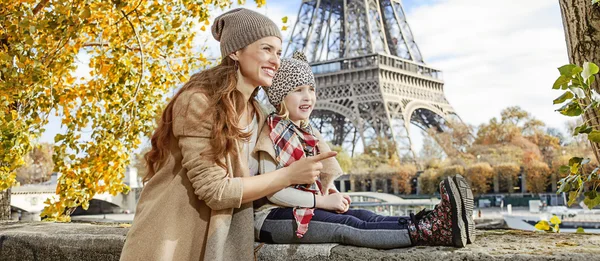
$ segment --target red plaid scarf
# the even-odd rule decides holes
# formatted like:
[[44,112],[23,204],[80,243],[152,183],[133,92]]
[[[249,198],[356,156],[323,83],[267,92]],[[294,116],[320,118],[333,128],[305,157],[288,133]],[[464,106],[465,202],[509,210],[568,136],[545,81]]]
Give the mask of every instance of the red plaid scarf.
[[[302,128],[297,126],[290,120],[286,120],[275,114],[270,114],[267,119],[267,123],[270,128],[270,138],[273,143],[275,151],[277,165],[277,169],[285,167],[302,158],[319,154],[318,145],[318,140],[314,135],[311,127]],[[308,229],[308,225],[314,214],[314,208],[306,208],[294,207],[293,212],[297,225],[296,237],[302,238]],[[293,185],[294,188],[311,192],[318,195],[322,195],[321,191],[322,189],[320,181],[318,180],[312,184],[303,184]]]

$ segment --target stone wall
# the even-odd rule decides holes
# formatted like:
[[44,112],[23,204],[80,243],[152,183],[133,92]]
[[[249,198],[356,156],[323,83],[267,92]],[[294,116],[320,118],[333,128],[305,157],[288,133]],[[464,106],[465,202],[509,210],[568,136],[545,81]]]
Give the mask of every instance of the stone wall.
[[[408,248],[388,250],[379,250],[332,244],[273,245],[256,243],[257,260],[312,260],[316,261],[323,260],[440,260],[448,261],[459,260],[597,260],[600,255],[600,235],[590,234],[556,234],[525,232],[510,230],[479,230],[477,234],[476,242],[464,248],[419,246]],[[59,223],[37,222],[1,222],[0,227],[0,260],[41,260],[80,260],[85,261],[118,260],[128,229],[115,224]]]
[[11,190],[9,187],[9,189],[2,191],[0,191],[0,220],[7,220],[11,218],[10,198],[11,194]]

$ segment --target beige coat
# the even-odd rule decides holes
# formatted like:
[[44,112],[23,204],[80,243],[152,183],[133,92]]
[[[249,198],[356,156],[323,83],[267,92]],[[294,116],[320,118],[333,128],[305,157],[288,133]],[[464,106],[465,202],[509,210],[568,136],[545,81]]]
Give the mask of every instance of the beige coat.
[[[205,95],[188,91],[179,96],[173,107],[173,134],[170,141],[171,146],[167,161],[147,183],[141,194],[132,226],[129,232],[120,259],[125,261],[132,260],[231,260],[240,261],[253,259],[253,212],[252,203],[242,204],[242,181],[240,177],[248,176],[247,160],[242,157],[226,157],[228,172],[206,157],[201,157],[200,153],[208,146],[211,136],[212,121],[203,117],[209,104]],[[265,115],[258,108],[259,114],[258,122],[260,131],[265,121]],[[240,150],[241,144],[235,148]]]

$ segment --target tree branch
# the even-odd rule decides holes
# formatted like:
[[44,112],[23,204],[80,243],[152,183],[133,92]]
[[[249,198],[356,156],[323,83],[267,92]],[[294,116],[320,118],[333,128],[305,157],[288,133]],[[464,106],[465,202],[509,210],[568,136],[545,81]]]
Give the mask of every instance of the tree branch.
[[42,0],[41,2],[36,5],[33,11],[32,11],[34,16],[40,11],[41,11],[49,1],[50,0]]
[[[133,98],[120,108],[118,112],[116,114],[118,115],[121,110],[125,108],[131,103],[137,99],[137,97],[143,78],[144,71],[145,69],[144,52],[142,48],[142,42],[133,24],[126,13],[122,10],[121,12],[131,27],[133,31],[138,42],[138,46],[140,46],[139,50],[140,54],[141,64],[140,76],[134,92]],[[132,107],[132,114],[135,113],[135,112]]]
[[[83,43],[83,47],[109,47],[109,45],[108,43],[94,42],[89,42],[84,44]],[[135,51],[141,51],[141,48],[139,47],[125,46],[128,50]]]

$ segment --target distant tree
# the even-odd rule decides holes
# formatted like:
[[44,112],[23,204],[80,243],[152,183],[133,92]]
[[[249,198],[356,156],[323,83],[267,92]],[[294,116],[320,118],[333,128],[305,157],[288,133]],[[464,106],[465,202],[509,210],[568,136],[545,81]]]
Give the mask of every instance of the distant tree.
[[142,178],[146,176],[147,172],[147,162],[144,157],[147,152],[150,151],[151,147],[149,146],[145,146],[140,152],[133,155],[133,167],[136,168],[138,177]]
[[499,185],[501,191],[507,191],[511,193],[514,192],[514,187],[520,172],[520,166],[514,163],[505,163],[493,166],[495,176],[498,175]]
[[528,192],[535,193],[540,193],[545,192],[548,186],[550,179],[551,171],[547,164],[543,162],[539,161],[534,161],[524,166],[524,171],[526,178],[526,184]]
[[336,159],[340,165],[344,173],[349,173],[349,172],[352,168],[352,159],[348,153],[340,146],[335,146],[331,144],[330,143],[331,150],[334,151],[338,152]]
[[433,159],[442,159],[444,156],[444,151],[436,141],[429,135],[424,135],[423,142],[423,147],[421,151],[420,152],[420,161],[427,161]]
[[53,145],[46,143],[42,143],[34,147],[33,150],[28,153],[25,158],[25,165],[17,169],[17,179],[21,184],[25,184],[38,183],[48,181],[52,172],[54,168],[54,165],[52,157],[53,153]]
[[465,172],[465,177],[469,182],[471,186],[472,190],[474,194],[480,194],[487,193],[490,189],[490,184],[492,180],[494,173],[493,169],[489,163],[484,162],[482,163],[478,163],[468,166]]
[[417,169],[416,166],[412,165],[403,165],[397,168],[396,178],[393,180],[397,180],[399,192],[402,194],[410,194],[412,190],[412,179],[416,173]]
[[546,133],[549,135],[558,139],[558,143],[560,146],[564,146],[567,142],[567,138],[568,139],[565,135],[561,130],[557,128],[550,127],[546,129]]
[[438,179],[437,177],[438,173],[436,169],[428,169],[421,173],[421,174],[419,178],[419,182],[418,183],[420,187],[421,194],[433,194],[438,193],[437,185],[436,182]]
[[443,132],[439,132],[435,129],[431,128],[427,130],[427,134],[435,140],[437,144],[449,158],[471,158],[472,156],[466,153],[467,149],[473,144],[474,138],[472,131],[473,127],[462,122],[456,119],[448,119],[446,122],[447,127]]
[[395,155],[397,155],[396,151],[397,151],[396,145],[394,141],[388,138],[379,136],[371,141],[364,149],[364,153],[371,155],[378,159],[383,163],[385,163]]

